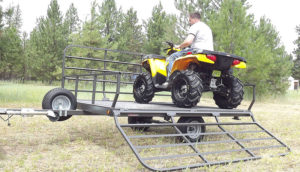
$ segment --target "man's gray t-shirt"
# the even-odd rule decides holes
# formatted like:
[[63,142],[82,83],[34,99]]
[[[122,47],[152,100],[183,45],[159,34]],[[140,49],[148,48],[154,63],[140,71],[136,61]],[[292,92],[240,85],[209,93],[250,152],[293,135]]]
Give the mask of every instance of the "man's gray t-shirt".
[[209,50],[214,50],[213,45],[213,38],[211,29],[205,23],[201,22],[196,22],[198,23],[194,23],[190,28],[188,32],[188,34],[191,34],[195,36],[195,37],[191,45],[191,48],[195,48]]

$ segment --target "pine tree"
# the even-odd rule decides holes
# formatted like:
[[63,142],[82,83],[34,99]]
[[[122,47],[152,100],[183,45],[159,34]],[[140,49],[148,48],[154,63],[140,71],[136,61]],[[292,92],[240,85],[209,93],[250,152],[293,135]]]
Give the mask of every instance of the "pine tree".
[[99,8],[98,24],[101,26],[100,31],[103,37],[109,41],[106,43],[109,43],[108,47],[112,49],[113,45],[112,43],[117,41],[117,34],[118,36],[117,28],[120,27],[121,19],[121,12],[120,8],[119,11],[116,6],[115,0],[104,0],[104,1]]
[[[117,47],[115,47],[119,50],[139,53],[142,52],[144,37],[143,33],[142,32],[142,26],[138,21],[137,12],[132,8],[130,8],[127,12],[127,13],[122,15],[122,22],[121,22],[119,27],[116,28],[117,30],[118,35],[116,35],[116,41]],[[140,60],[141,56],[125,54],[121,53],[116,56],[115,60],[128,62],[139,63],[140,63]],[[117,67],[118,70],[123,70],[121,71],[127,70],[134,71],[137,66],[127,65],[119,65],[117,66],[111,66],[113,67]]]
[[34,77],[40,80],[47,81],[51,82],[59,78],[61,74],[61,65],[63,50],[66,47],[68,35],[66,31],[65,33],[65,28],[63,22],[63,17],[58,5],[57,0],[52,0],[48,6],[47,15],[44,19],[44,17],[39,18],[37,26],[31,34],[31,46],[33,46],[33,51],[31,55],[35,57],[34,63],[35,62],[33,70],[36,75]]
[[[175,21],[174,16],[166,14],[161,3],[161,1],[158,5],[154,6],[153,11],[152,9],[152,14],[151,18],[144,22],[144,26],[146,31],[146,38],[145,49],[147,53],[160,54],[162,51],[163,47],[165,47],[164,42],[167,41],[177,41],[178,37],[175,30],[172,29],[175,28]],[[173,37],[173,39],[169,39]]]
[[78,35],[77,33],[77,44],[86,46],[95,47],[101,47],[104,45],[102,37],[99,31],[101,29],[98,22],[98,18],[99,14],[98,15],[97,9],[98,5],[96,1],[93,1],[91,5],[90,18],[91,19],[89,19],[83,23],[83,25],[82,29]]
[[[0,6],[0,37],[1,35],[1,31],[4,25],[3,22],[3,12],[1,4]],[[3,1],[1,0],[0,0],[1,3]]]
[[6,19],[6,23],[8,27],[14,27],[19,31],[21,27],[22,23],[21,16],[21,11],[19,5],[15,6],[12,6],[7,9],[4,14]]
[[141,52],[142,48],[143,40],[142,25],[138,24],[138,21],[137,12],[132,9],[134,8],[130,8],[127,12],[127,13],[123,15],[122,24],[121,22],[120,27],[117,28],[118,35],[117,38],[118,45],[117,49],[122,50],[134,52]]
[[[3,21],[3,14],[2,7],[0,4],[0,68],[2,65],[1,66],[3,55],[3,50],[4,52],[3,47],[4,41],[2,40],[3,26],[4,26]],[[1,3],[2,0],[0,0]]]
[[4,17],[6,22],[4,23],[0,23],[0,24],[2,28],[0,28],[0,45],[1,49],[0,56],[1,59],[0,64],[0,77],[3,79],[10,79],[17,78],[20,73],[21,68],[22,64],[20,63],[21,59],[21,51],[22,49],[21,44],[21,40],[19,37],[20,30],[21,24],[21,12],[19,7],[14,7],[10,6],[3,14],[1,7],[0,18],[1,16],[1,22],[3,21],[2,17]]
[[71,3],[71,4],[65,15],[64,24],[66,25],[67,29],[67,33],[70,34],[74,33],[74,32],[78,31],[79,27],[79,23],[80,21],[78,15],[77,9],[75,7],[73,3]]
[[294,44],[296,44],[296,48],[293,53],[295,54],[296,58],[294,61],[293,74],[294,75],[292,75],[295,79],[300,80],[300,26],[299,24],[296,28],[296,33],[297,31],[298,36],[297,40],[294,41]]
[[275,94],[279,94],[283,93],[287,90],[288,84],[287,80],[291,73],[292,66],[291,57],[285,50],[284,46],[281,45],[279,35],[274,26],[272,25],[270,20],[262,17],[260,21],[259,25],[256,31],[258,37],[264,38],[264,43],[260,46],[260,50],[264,51],[269,53],[264,56],[261,56],[260,59],[265,59],[266,61],[264,66],[262,66],[266,71],[267,75],[265,79],[264,88],[267,88],[266,92]]

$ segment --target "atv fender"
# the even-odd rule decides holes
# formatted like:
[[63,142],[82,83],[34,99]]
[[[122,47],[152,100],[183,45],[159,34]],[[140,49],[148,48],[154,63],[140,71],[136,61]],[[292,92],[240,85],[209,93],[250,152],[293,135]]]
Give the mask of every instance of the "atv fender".
[[142,65],[145,66],[146,66],[146,63],[149,67],[148,68],[149,72],[151,72],[152,79],[154,84],[161,84],[165,82],[167,77],[167,71],[166,69],[167,63],[165,59],[148,59],[144,61]]

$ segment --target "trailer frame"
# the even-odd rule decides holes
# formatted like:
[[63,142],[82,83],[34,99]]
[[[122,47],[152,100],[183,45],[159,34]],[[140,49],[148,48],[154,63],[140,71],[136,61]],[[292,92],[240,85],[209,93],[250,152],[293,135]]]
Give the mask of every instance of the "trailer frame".
[[[101,115],[113,117],[116,126],[134,154],[141,164],[147,169],[155,171],[166,171],[181,170],[189,168],[193,168],[216,165],[223,165],[243,161],[257,160],[263,158],[263,154],[257,153],[254,151],[281,148],[285,151],[270,156],[286,156],[291,150],[288,146],[257,122],[251,110],[256,100],[254,84],[244,84],[244,86],[252,88],[252,101],[246,110],[240,109],[221,109],[214,107],[197,106],[193,108],[183,108],[175,107],[172,103],[160,102],[155,102],[147,104],[139,104],[132,101],[119,101],[120,94],[131,95],[133,92],[121,92],[122,84],[129,85],[134,83],[130,81],[123,81],[125,75],[134,76],[142,72],[142,66],[138,63],[117,61],[112,57],[108,53],[125,54],[128,56],[137,56],[140,62],[145,54],[122,51],[74,45],[69,45],[64,51],[62,66],[62,76],[61,87],[72,91],[77,98],[80,93],[91,93],[91,99],[87,100],[77,99],[77,109],[75,110],[60,110],[8,109],[0,109],[0,118],[10,124],[9,121],[14,115],[20,115],[24,116],[33,115],[42,115],[53,116],[58,113],[60,116],[75,115]],[[227,136],[228,140],[191,142],[188,138],[189,133],[183,133],[181,128],[190,126],[203,126],[207,127],[216,126],[218,131],[213,131],[201,133],[204,137],[220,135]],[[144,157],[142,150],[148,150],[170,148],[184,147],[190,149],[194,153],[181,153],[174,155],[160,155]],[[126,128],[139,128],[139,127],[162,128],[170,128],[176,133],[164,133],[146,134],[137,133],[133,136]],[[181,138],[183,142],[177,142],[169,144],[164,143],[160,144],[139,145],[134,142],[135,139],[154,139],[157,138]],[[152,123],[146,123],[124,124],[118,119],[122,117],[162,117],[165,121],[158,121],[152,120]],[[160,161],[178,159],[187,157],[195,157],[190,159],[195,162],[177,166],[166,166],[158,164],[148,163],[149,161],[158,160]],[[201,149],[203,145],[212,145],[215,144],[234,144],[239,148],[233,149],[206,152]],[[73,66],[69,66],[68,60],[75,60],[102,63],[103,69]],[[225,153],[233,153],[235,152],[242,152],[247,155],[241,158],[209,160],[207,156],[212,154],[221,155]],[[68,55],[74,48],[85,49],[89,54],[98,51],[103,52],[103,58]],[[207,118],[212,119],[216,122],[204,123],[176,123],[176,118]],[[133,66],[134,72],[109,70],[110,64],[124,65]],[[246,142],[265,141],[271,140],[277,143],[277,145],[273,145],[249,147],[244,144]],[[248,126],[250,125],[260,129],[258,130],[229,131],[225,128],[228,126],[232,127],[239,126]],[[238,138],[237,134],[248,134],[262,133],[269,137],[249,138]],[[250,118],[250,122],[223,122],[219,119],[224,117],[233,117],[234,121],[246,118]],[[80,82],[92,82],[92,90],[80,89]],[[72,80],[74,88],[67,88],[68,82]],[[115,84],[115,91],[107,90],[112,84]],[[111,102],[106,95],[113,94],[113,99]],[[72,71],[82,71],[78,74],[68,74]],[[97,90],[99,82],[102,86],[102,90]],[[102,100],[97,99],[98,94],[102,94]],[[165,94],[156,94],[156,96],[170,96]],[[1,115],[7,115],[7,118],[1,117]]]

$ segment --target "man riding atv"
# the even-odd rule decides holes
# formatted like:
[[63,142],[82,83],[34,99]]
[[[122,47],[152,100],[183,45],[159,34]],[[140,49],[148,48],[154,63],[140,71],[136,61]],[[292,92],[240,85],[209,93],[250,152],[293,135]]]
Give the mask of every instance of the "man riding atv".
[[182,49],[190,46],[192,47],[172,54],[167,58],[168,65],[167,68],[168,77],[167,80],[163,85],[164,87],[168,87],[169,83],[169,76],[170,76],[174,61],[178,58],[190,51],[192,51],[195,49],[197,49],[214,50],[213,45],[213,39],[212,32],[208,25],[200,21],[201,16],[200,13],[196,12],[195,13],[191,13],[189,17],[190,29],[189,29],[187,38],[178,46],[173,47],[176,49]]
[[142,66],[148,71],[137,76],[133,86],[133,94],[136,102],[141,103],[148,103],[153,99],[155,92],[166,91],[171,91],[172,99],[174,104],[179,107],[192,107],[197,105],[201,98],[202,92],[211,91],[213,92],[215,103],[221,108],[229,109],[236,108],[241,102],[243,98],[243,86],[240,80],[232,75],[232,68],[246,68],[246,60],[242,57],[226,53],[213,51],[213,40],[210,28],[205,24],[200,21],[200,13],[194,13],[190,15],[189,21],[191,25],[188,36],[182,44],[176,48],[183,48],[191,45],[191,48],[180,51],[180,49],[176,49],[171,41],[166,43],[170,44],[166,54],[171,55],[166,59],[164,56],[152,54],[145,55],[142,64]]

